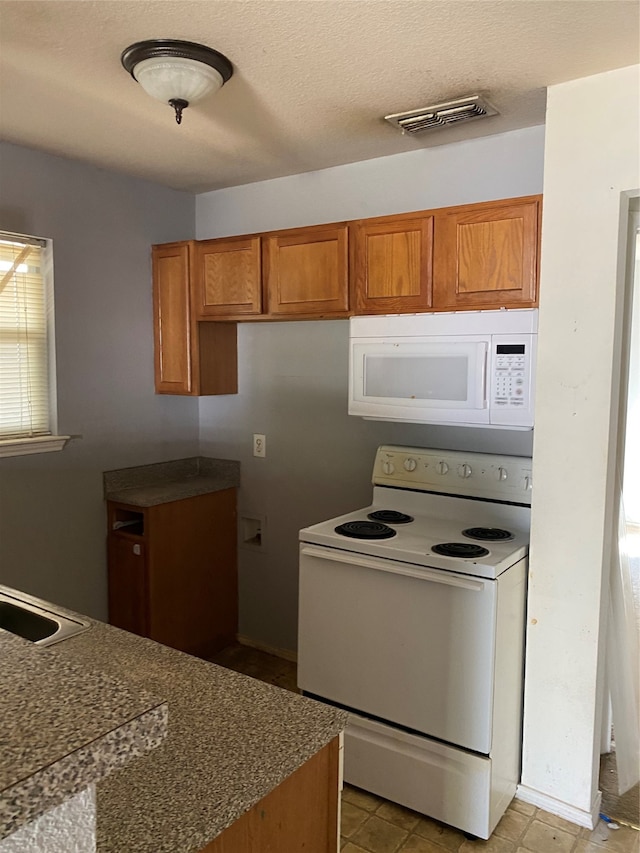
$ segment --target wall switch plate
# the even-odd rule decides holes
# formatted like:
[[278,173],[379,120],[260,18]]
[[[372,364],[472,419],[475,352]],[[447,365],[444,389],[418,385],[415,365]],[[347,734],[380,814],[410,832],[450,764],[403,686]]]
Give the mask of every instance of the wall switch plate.
[[266,436],[262,434],[253,434],[253,455],[257,457],[266,458]]

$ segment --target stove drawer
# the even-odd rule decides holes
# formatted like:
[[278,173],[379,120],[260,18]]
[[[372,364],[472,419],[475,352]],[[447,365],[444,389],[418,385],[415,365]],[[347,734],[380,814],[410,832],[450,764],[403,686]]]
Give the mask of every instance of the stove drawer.
[[366,790],[480,838],[488,838],[515,793],[516,783],[512,778],[507,786],[497,783],[491,758],[476,755],[421,737],[417,737],[356,715],[350,715],[345,735],[344,779],[347,783]]
[[[470,577],[303,543],[300,552],[300,581],[298,672],[299,687],[347,707],[476,752],[489,754],[491,747],[496,651],[497,608],[500,588],[521,587],[511,595],[524,600],[523,569],[516,585],[509,570],[497,580]],[[501,597],[508,607],[509,595]]]

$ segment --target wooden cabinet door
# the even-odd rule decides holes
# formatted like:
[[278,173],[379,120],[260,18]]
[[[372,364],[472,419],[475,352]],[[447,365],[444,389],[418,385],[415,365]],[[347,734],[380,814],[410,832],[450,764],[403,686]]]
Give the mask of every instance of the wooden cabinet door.
[[531,307],[537,305],[537,296],[541,195],[498,202],[473,205],[441,211],[436,217],[435,238],[434,308],[505,308]]
[[348,258],[347,225],[343,224],[296,229],[263,236],[263,276],[269,315],[302,315],[345,316],[349,308],[348,285]]
[[109,534],[107,543],[108,561],[108,600],[110,624],[141,636],[148,636],[148,602],[145,546],[142,539],[114,532]]
[[196,297],[196,315],[198,319],[225,316],[253,314],[260,314],[262,309],[261,292],[261,269],[260,236],[246,237],[202,241],[195,244],[195,262],[194,281]]
[[191,394],[193,386],[193,369],[194,343],[192,335],[189,276],[190,272],[190,242],[157,245],[152,248],[155,362],[156,393]]
[[432,301],[433,216],[427,215],[409,217],[402,215],[358,221],[352,224],[352,271],[353,305],[356,314],[405,313],[430,310]]

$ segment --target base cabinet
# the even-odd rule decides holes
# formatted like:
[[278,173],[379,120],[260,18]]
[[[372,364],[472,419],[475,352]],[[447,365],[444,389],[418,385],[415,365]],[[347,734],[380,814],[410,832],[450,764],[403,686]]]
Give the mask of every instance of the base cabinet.
[[339,792],[339,739],[336,738],[309,760],[202,850],[201,853],[337,853],[338,846]]
[[203,657],[209,656],[235,640],[237,623],[236,489],[225,490],[144,508],[113,502],[108,503],[109,530],[107,543],[108,557],[109,619],[111,624],[187,653]]

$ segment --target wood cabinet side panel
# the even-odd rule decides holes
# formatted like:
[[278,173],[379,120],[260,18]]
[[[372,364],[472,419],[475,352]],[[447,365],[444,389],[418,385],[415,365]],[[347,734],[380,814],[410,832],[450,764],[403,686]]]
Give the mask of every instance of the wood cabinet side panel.
[[338,767],[339,745],[337,737],[302,766],[202,850],[201,853],[296,853],[301,850],[307,853],[336,853],[338,840]]
[[237,588],[236,489],[227,489],[220,491],[148,508],[147,548],[149,587],[149,636],[156,641],[191,654],[208,656],[234,640],[237,632],[238,593]]
[[189,275],[190,271],[189,243],[156,246],[152,247],[155,363],[155,380],[157,393],[190,394],[193,386],[192,363],[193,350]]

